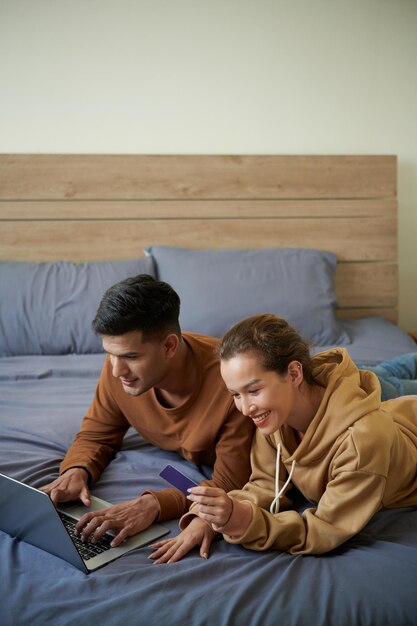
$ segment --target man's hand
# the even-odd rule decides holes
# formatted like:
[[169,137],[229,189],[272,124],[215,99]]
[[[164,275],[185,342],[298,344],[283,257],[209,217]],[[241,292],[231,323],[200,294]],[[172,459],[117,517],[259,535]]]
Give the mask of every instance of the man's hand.
[[197,517],[195,517],[181,533],[175,537],[170,539],[164,540],[151,544],[151,547],[156,549],[148,558],[154,559],[154,563],[158,564],[163,563],[172,563],[178,561],[196,546],[200,546],[200,557],[207,559],[212,541],[215,534],[208,524]]
[[41,490],[48,494],[55,507],[60,502],[79,500],[87,507],[91,505],[90,494],[88,487],[88,480],[89,474],[84,468],[71,468],[51,483],[43,486]]
[[80,534],[82,541],[90,541],[95,544],[107,531],[111,530],[117,533],[111,543],[112,547],[116,547],[122,543],[127,537],[134,535],[147,528],[153,523],[158,516],[160,511],[158,500],[152,494],[145,494],[135,499],[120,503],[99,511],[87,513],[82,517],[75,527],[77,532]]

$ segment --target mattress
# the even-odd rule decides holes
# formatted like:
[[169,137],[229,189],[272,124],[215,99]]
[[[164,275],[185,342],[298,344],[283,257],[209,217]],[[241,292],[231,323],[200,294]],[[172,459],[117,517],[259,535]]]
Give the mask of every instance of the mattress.
[[[275,626],[280,623],[290,626],[344,626],[359,625],[398,626],[417,623],[417,605],[415,601],[415,582],[417,578],[417,509],[383,510],[376,515],[361,533],[333,552],[322,556],[294,556],[276,551],[256,553],[218,539],[214,541],[208,560],[201,559],[196,550],[175,564],[155,565],[148,558],[152,548],[146,547],[134,551],[87,576],[59,558],[0,532],[1,583],[0,588],[0,623],[4,626],[43,625],[50,622],[53,626],[134,624],[186,626]],[[90,402],[104,358],[103,354],[82,355],[11,357],[0,359],[0,471],[38,488],[56,477],[60,462],[78,429],[85,411]],[[93,488],[93,494],[115,503],[132,498],[147,488],[156,489],[167,486],[158,473],[169,462],[197,481],[209,475],[210,468],[192,465],[173,453],[154,448],[133,431],[128,430],[122,447]],[[413,344],[404,333],[387,335],[387,329],[396,327],[374,320],[346,322],[353,343],[348,348],[355,360],[375,362],[412,349]],[[310,505],[294,492],[296,506],[301,509]],[[176,520],[164,523],[174,535],[178,532]]]

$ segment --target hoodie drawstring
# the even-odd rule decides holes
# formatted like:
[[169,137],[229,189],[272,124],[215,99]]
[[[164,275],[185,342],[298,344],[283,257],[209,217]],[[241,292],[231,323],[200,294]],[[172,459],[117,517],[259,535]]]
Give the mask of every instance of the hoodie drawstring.
[[275,484],[275,497],[272,502],[270,506],[270,514],[276,514],[279,512],[280,502],[280,497],[284,492],[291,480],[295,467],[297,461],[293,460],[290,471],[288,477],[286,481],[281,489],[279,489],[279,477],[280,459],[281,445],[278,443],[276,458]]

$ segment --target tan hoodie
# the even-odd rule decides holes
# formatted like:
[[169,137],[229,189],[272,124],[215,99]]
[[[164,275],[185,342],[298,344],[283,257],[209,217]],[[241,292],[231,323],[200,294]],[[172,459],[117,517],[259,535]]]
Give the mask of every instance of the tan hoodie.
[[[251,502],[253,513],[251,524],[243,536],[237,537],[224,536],[231,543],[239,543],[253,550],[277,549],[296,554],[318,554],[332,550],[360,531],[377,511],[384,507],[393,508],[417,505],[417,396],[407,396],[381,403],[379,381],[373,373],[357,369],[345,349],[340,348],[318,354],[313,359],[313,374],[316,381],[327,389],[322,401],[300,444],[295,438],[293,429],[285,425],[273,435],[264,437],[257,431],[251,450],[252,473],[250,480],[242,490],[229,492],[234,498]],[[292,509],[271,514],[269,508],[275,496],[275,472],[277,451],[281,456],[280,481],[293,469],[292,482],[313,505],[300,514]],[[289,504],[282,499],[281,505]]]

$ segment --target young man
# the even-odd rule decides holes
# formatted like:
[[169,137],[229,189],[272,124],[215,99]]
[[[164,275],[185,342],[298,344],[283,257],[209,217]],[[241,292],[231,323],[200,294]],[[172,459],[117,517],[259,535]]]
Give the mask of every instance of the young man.
[[[54,503],[78,499],[88,506],[90,502],[89,488],[120,448],[127,429],[132,426],[149,442],[163,449],[172,450],[194,463],[213,465],[212,480],[202,482],[229,491],[243,486],[249,477],[250,465],[249,454],[253,428],[236,408],[221,379],[219,361],[215,354],[216,339],[180,331],[179,320],[180,301],[176,292],[166,283],[158,281],[147,275],[139,275],[116,284],[105,293],[93,322],[94,331],[100,335],[107,355],[92,403],[84,418],[81,428],[60,467],[60,477],[43,488]],[[179,518],[187,511],[188,503],[183,493],[175,489],[164,489],[156,492],[148,491],[131,500],[113,506],[105,510],[84,515],[76,527],[83,539],[96,541],[110,528],[117,533],[111,545],[117,546],[128,536],[138,533],[156,521]],[[175,537],[158,544],[158,549],[150,556],[158,562],[172,562],[179,559],[195,546],[200,545],[200,556],[207,558],[214,533],[208,524],[195,516],[185,530]]]

